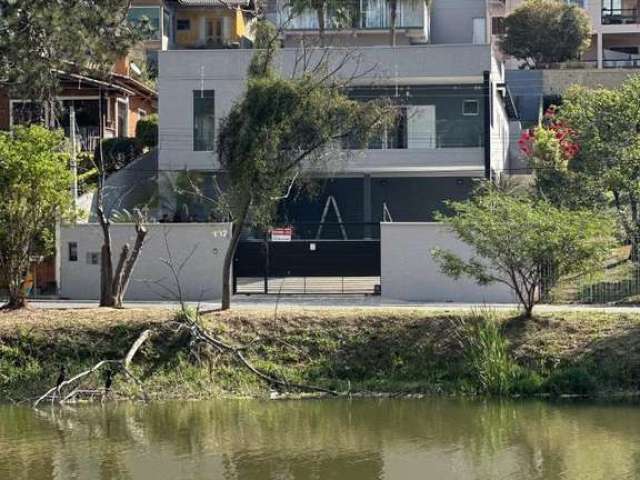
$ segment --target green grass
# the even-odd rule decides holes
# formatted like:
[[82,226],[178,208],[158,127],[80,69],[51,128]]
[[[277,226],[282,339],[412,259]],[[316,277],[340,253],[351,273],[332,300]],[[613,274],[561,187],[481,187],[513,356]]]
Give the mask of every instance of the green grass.
[[[283,310],[276,319],[269,311],[243,311],[207,314],[203,319],[204,324],[231,344],[246,345],[245,355],[261,370],[296,383],[308,383],[342,391],[400,394],[520,395],[607,394],[637,390],[640,383],[640,315],[607,314],[596,312],[548,313],[527,321],[506,312],[478,312],[467,315],[439,310],[364,309],[360,310],[303,311]],[[152,398],[204,398],[226,396],[269,396],[269,387],[228,356],[203,347],[196,358],[188,351],[189,337],[169,331],[162,323],[174,315],[169,310],[93,310],[0,312],[0,401],[34,398],[52,386],[60,365],[65,365],[71,375],[103,359],[121,359],[140,332],[149,327],[163,330],[142,347],[132,366]],[[134,396],[136,387],[117,375],[115,389]],[[86,386],[97,386],[96,379]]]

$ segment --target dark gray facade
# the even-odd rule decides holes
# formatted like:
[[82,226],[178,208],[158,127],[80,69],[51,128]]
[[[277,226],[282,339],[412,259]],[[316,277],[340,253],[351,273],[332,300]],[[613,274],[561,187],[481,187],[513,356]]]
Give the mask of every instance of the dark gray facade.
[[[435,211],[447,214],[446,200],[462,200],[469,197],[474,184],[474,179],[461,177],[371,177],[366,176],[358,178],[335,178],[318,180],[312,189],[298,192],[280,205],[278,223],[285,224],[308,223],[320,223],[329,198],[334,198],[343,223],[374,223],[383,221],[385,208],[393,221],[404,222],[433,221]],[[326,223],[338,222],[337,212],[331,202],[324,219]]]

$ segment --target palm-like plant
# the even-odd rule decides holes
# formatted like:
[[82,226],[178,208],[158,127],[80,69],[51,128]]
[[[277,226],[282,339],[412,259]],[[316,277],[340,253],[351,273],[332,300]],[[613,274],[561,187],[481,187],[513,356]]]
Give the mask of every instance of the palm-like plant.
[[326,24],[327,12],[342,12],[345,3],[344,0],[289,0],[288,4],[291,9],[293,14],[297,15],[301,14],[307,10],[314,10],[317,16],[318,26],[318,30],[321,44],[324,44],[324,35],[327,27]]
[[[397,19],[400,1],[401,0],[386,0],[389,12],[390,42],[391,46],[396,46],[396,41]],[[430,6],[431,0],[404,0],[404,2],[407,6],[411,5],[412,6],[423,2],[427,8]]]

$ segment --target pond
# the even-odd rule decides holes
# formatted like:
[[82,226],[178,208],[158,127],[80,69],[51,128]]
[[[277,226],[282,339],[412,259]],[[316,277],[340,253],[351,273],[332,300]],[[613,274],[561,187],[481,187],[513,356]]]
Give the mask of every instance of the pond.
[[367,479],[479,479],[608,479],[640,479],[640,406],[631,404],[564,403],[430,399],[355,399],[299,401],[225,400],[190,402],[163,402],[146,405],[129,403],[41,408],[0,406],[0,479],[22,480],[75,479],[90,480],[139,479],[143,480],[222,479],[324,479],[362,480]]

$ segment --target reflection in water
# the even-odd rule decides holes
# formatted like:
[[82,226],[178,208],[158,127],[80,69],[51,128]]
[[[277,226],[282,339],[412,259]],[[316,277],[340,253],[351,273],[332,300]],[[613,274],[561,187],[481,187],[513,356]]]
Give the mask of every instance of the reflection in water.
[[640,408],[630,405],[556,404],[537,402],[490,402],[442,399],[423,400],[346,400],[281,402],[241,400],[88,406],[34,410],[18,407],[0,407],[0,479],[30,480],[69,479],[240,479],[244,480],[279,479],[475,479],[640,479]]

